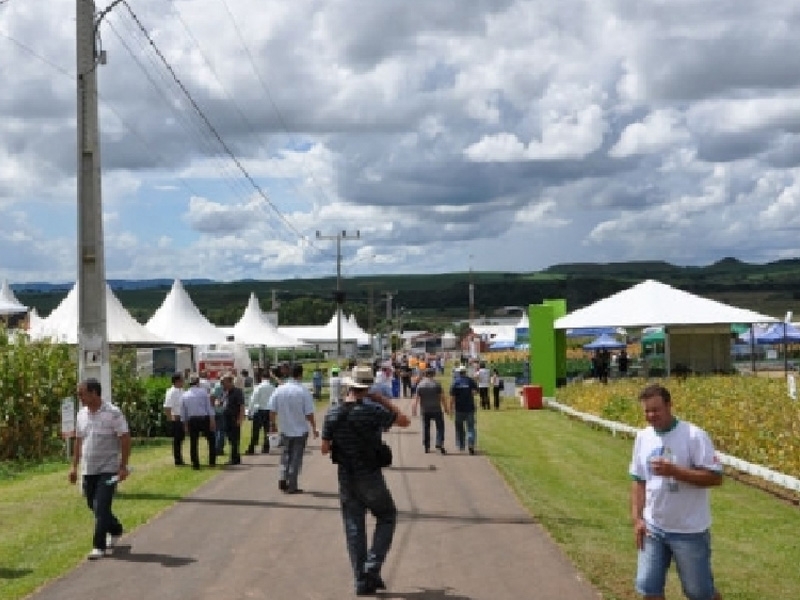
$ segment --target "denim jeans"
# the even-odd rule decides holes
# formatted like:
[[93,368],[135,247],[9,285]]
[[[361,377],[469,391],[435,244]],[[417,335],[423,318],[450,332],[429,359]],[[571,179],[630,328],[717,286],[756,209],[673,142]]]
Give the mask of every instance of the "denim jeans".
[[118,473],[114,472],[91,475],[83,475],[83,491],[89,508],[93,511],[95,518],[95,525],[93,537],[93,548],[106,550],[106,534],[115,536],[123,535],[123,527],[111,510],[113,497],[116,489],[116,484],[108,485],[106,482]]
[[279,475],[280,479],[286,481],[288,491],[292,491],[298,489],[298,479],[301,468],[308,435],[308,434],[301,436],[282,436],[284,446],[282,454]]
[[[348,552],[357,586],[366,572],[379,574],[393,539],[397,518],[397,509],[380,470],[366,475],[355,476],[348,473],[343,467],[339,468],[339,484],[341,508]],[[373,534],[371,548],[367,548],[366,515],[367,509],[375,518],[375,529]]]
[[224,453],[224,449],[226,437],[226,428],[225,417],[223,413],[215,413],[215,432],[216,454],[218,456]]
[[248,447],[248,452],[254,452],[259,443],[261,430],[263,429],[264,435],[264,440],[262,448],[265,453],[269,451],[269,437],[270,415],[270,411],[265,409],[258,409],[253,416],[252,425],[251,441]]
[[435,422],[436,432],[436,447],[442,447],[444,443],[444,430],[445,426],[443,413],[440,411],[435,412],[423,412],[422,416],[423,422],[423,445],[426,450],[430,450],[430,429],[431,421]]
[[[471,448],[475,447],[476,442],[475,411],[465,412],[456,411],[454,420],[455,428],[456,445],[461,450],[465,450],[465,441],[467,446]],[[466,429],[466,441],[465,438],[465,427]]]

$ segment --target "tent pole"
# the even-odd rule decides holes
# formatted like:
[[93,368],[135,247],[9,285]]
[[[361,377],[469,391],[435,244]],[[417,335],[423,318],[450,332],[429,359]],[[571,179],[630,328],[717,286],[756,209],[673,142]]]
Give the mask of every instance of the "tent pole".
[[788,373],[788,366],[787,343],[787,325],[785,320],[783,323],[783,342],[782,347],[783,345],[784,365],[784,375],[786,376]]
[[755,345],[755,339],[754,328],[755,324],[751,323],[750,326],[750,345],[751,367],[751,371],[754,375],[756,372],[756,368]]
[[665,363],[665,373],[666,377],[670,377],[671,375],[670,345],[670,336],[668,328],[665,325],[664,329]]

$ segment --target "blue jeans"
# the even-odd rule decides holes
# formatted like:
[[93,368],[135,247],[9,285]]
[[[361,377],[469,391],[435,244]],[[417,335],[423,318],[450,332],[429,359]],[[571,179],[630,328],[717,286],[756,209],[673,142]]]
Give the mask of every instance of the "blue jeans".
[[220,455],[224,453],[224,449],[226,437],[226,428],[225,417],[223,413],[215,413],[215,435],[216,455]]
[[[369,474],[357,476],[349,474],[343,467],[339,468],[339,485],[341,509],[348,552],[353,570],[356,586],[362,581],[366,572],[379,574],[392,542],[397,520],[397,510],[392,497],[386,485],[383,473],[379,470]],[[366,515],[367,509],[375,518],[375,529],[373,535],[371,548],[367,548]]]
[[666,532],[648,524],[643,549],[638,552],[636,587],[638,593],[644,596],[663,596],[667,571],[674,557],[684,595],[690,600],[712,600],[716,592],[711,567],[711,557],[710,534],[708,530],[702,532],[685,534]]
[[116,484],[108,485],[106,482],[117,474],[116,472],[91,475],[83,475],[83,492],[89,508],[93,511],[95,518],[95,525],[93,537],[93,548],[106,550],[106,534],[117,536],[122,535],[123,527],[112,511],[112,501],[116,488]]
[[287,482],[287,491],[292,491],[298,489],[298,479],[302,464],[304,452],[309,434],[305,434],[302,436],[288,436],[282,435],[283,445],[283,451],[281,456],[280,473],[279,478]]
[[437,448],[442,447],[444,443],[444,430],[445,426],[443,413],[440,411],[435,412],[423,412],[422,416],[423,424],[423,445],[426,450],[430,450],[430,429],[431,421],[434,422],[436,429],[436,442],[435,444]]
[[475,411],[465,412],[456,411],[454,419],[456,444],[459,449],[463,451],[465,448],[465,427],[466,429],[466,445],[470,448],[474,448],[476,443]]

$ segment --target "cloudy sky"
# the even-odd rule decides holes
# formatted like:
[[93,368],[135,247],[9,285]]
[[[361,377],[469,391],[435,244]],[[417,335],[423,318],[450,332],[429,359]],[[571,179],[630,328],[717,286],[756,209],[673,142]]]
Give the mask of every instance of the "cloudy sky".
[[[800,255],[800,4],[788,0],[294,0],[128,0],[107,13],[97,31],[108,63],[97,68],[102,146],[102,188],[108,278],[188,277],[279,279],[333,274],[336,267],[336,241],[315,239],[344,231],[361,239],[342,241],[342,274],[441,272],[475,270],[535,271],[557,263],[659,259],[685,265],[708,264],[729,255],[755,263]],[[0,0],[0,276],[13,282],[75,280],[77,255],[75,0]],[[97,0],[98,11],[112,0]]]

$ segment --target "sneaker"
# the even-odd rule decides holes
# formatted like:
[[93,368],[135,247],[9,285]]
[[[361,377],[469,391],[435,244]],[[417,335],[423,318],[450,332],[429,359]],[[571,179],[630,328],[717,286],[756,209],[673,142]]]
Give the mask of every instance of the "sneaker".
[[93,548],[87,557],[90,560],[97,560],[104,557],[107,553],[105,551],[97,548]]

